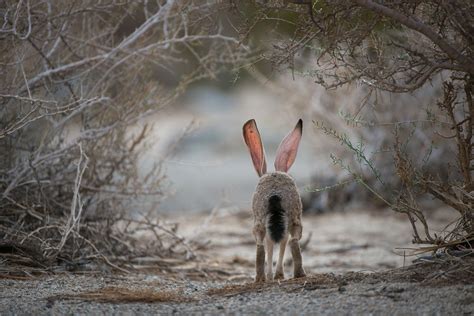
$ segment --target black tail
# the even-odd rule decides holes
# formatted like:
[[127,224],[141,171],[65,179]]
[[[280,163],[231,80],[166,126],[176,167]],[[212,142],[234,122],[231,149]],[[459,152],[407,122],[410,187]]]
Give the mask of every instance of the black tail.
[[286,227],[285,226],[285,210],[281,206],[281,199],[278,195],[274,195],[269,198],[269,202],[268,211],[269,209],[268,229],[271,239],[275,242],[280,242],[284,236]]

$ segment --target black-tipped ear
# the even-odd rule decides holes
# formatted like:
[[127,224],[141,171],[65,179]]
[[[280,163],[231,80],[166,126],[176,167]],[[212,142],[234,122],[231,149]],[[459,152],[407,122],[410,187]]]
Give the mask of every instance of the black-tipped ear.
[[287,172],[290,168],[294,162],[296,157],[299,144],[302,136],[303,128],[303,122],[300,118],[294,129],[283,139],[278,148],[274,165],[277,171]]
[[261,176],[266,173],[266,162],[264,149],[258,129],[255,120],[251,119],[244,124],[243,129],[243,136],[246,144],[249,149],[253,164],[258,175]]

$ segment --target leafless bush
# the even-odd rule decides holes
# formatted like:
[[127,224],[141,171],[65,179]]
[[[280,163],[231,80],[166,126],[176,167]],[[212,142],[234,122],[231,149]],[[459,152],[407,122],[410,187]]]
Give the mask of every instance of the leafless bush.
[[[353,155],[352,163],[334,154],[333,161],[351,175],[352,179],[362,184],[381,201],[396,211],[406,214],[413,226],[415,243],[426,243],[434,245],[430,250],[451,246],[472,248],[474,234],[473,209],[474,204],[472,175],[474,158],[472,141],[473,113],[472,95],[474,70],[473,47],[473,5],[471,1],[444,2],[434,1],[412,2],[381,2],[357,0],[353,1],[260,1],[254,12],[238,5],[235,11],[246,18],[241,25],[241,35],[250,42],[259,36],[255,30],[257,24],[266,29],[266,50],[263,57],[278,69],[289,69],[292,73],[309,77],[318,84],[329,89],[358,85],[364,94],[350,110],[340,115],[347,124],[342,132],[338,127],[320,123],[316,126],[343,144]],[[460,213],[458,221],[439,234],[433,234],[427,222],[424,207],[419,204],[419,198],[428,194]],[[407,95],[415,95],[430,85],[437,90],[430,98],[424,98],[414,104],[401,104],[397,101],[380,102],[379,98],[403,98]],[[394,159],[378,159],[385,152],[389,152]],[[354,137],[354,132],[344,133],[349,128],[362,138]],[[393,135],[389,134],[385,125],[390,125]],[[420,136],[427,139],[421,141],[427,146],[420,146]],[[432,156],[437,147],[443,150]],[[416,223],[421,223],[421,232]]]
[[[195,1],[49,1],[11,0],[0,5],[1,24],[0,33],[0,148],[0,226],[1,248],[29,254],[37,265],[48,266],[58,261],[76,263],[82,260],[100,257],[112,265],[110,257],[154,255],[168,256],[174,253],[192,256],[192,249],[176,232],[176,226],[161,223],[152,215],[164,193],[163,176],[159,160],[144,176],[137,167],[137,159],[146,147],[146,138],[151,127],[142,124],[143,120],[173,102],[188,84],[203,78],[215,77],[224,66],[236,64],[249,56],[247,48],[231,36],[226,35],[219,19],[215,15],[217,6]],[[147,243],[138,240],[143,230],[152,231],[156,239]]]

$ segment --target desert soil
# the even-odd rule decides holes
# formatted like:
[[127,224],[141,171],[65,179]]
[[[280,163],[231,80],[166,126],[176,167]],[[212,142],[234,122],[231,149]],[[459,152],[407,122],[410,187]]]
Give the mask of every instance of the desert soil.
[[[252,218],[247,212],[220,209],[214,212],[169,218],[181,222],[180,233],[207,246],[197,252],[199,260],[187,261],[148,258],[131,274],[105,273],[91,269],[82,272],[26,275],[13,277],[2,274],[0,280],[0,315],[103,314],[203,314],[207,315],[230,314],[234,315],[253,314],[298,315],[302,314],[329,315],[369,314],[380,315],[469,315],[474,313],[474,261],[470,259],[433,259],[426,257],[411,262],[418,257],[408,256],[412,232],[404,218],[390,212],[357,210],[313,216],[305,216],[302,244],[305,267],[308,277],[299,279],[291,279],[291,256],[287,253],[285,265],[286,280],[254,285],[254,243],[251,233]],[[448,219],[442,211],[434,219],[433,225],[440,225]]]

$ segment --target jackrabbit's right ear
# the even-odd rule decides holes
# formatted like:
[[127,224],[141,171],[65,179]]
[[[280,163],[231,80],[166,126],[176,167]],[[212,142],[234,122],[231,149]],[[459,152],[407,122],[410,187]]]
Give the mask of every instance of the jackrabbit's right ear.
[[298,148],[302,135],[303,123],[301,119],[300,119],[293,130],[284,138],[278,148],[274,165],[277,171],[287,172],[290,168],[295,160],[297,153]]
[[265,154],[264,149],[257,126],[255,120],[251,119],[244,124],[243,129],[243,135],[245,142],[249,149],[250,154],[256,171],[259,176],[261,176],[266,173],[266,165]]

